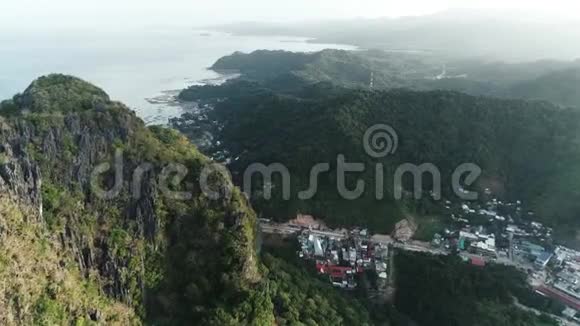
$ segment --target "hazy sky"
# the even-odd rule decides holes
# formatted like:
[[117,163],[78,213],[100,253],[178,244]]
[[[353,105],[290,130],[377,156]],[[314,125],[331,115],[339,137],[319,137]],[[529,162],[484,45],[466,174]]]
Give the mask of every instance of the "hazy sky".
[[28,28],[70,26],[107,26],[157,24],[181,24],[200,25],[241,21],[277,21],[340,18],[398,16],[427,14],[454,8],[519,9],[569,16],[576,15],[580,18],[580,5],[577,0],[398,0],[269,0],[108,0],[0,0],[0,28]]

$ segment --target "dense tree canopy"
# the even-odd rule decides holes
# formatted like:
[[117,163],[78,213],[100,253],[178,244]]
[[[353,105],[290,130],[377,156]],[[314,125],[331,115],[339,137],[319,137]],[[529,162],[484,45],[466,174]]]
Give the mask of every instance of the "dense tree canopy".
[[513,304],[515,298],[530,302],[535,294],[532,289],[526,287],[526,276],[514,268],[497,265],[489,265],[483,268],[470,265],[457,257],[435,256],[405,252],[396,252],[395,260],[397,288],[395,302],[397,309],[413,318],[424,325],[447,325],[451,326],[474,325],[480,326],[489,325],[519,325],[538,326],[559,325],[546,314],[538,317],[533,313],[520,310]]
[[[292,200],[284,201],[280,198],[282,187],[278,183],[274,188],[274,200],[264,201],[254,197],[257,209],[266,216],[288,218],[298,212],[309,213],[324,217],[332,224],[347,225],[366,225],[381,231],[388,231],[391,224],[410,210],[406,202],[392,202],[392,196],[377,201],[374,195],[375,177],[373,165],[380,162],[386,166],[386,192],[392,195],[394,170],[403,163],[421,164],[432,163],[441,170],[444,194],[451,200],[455,198],[451,190],[451,174],[461,163],[475,163],[484,170],[475,187],[480,190],[490,188],[496,195],[509,200],[521,200],[543,220],[567,232],[573,231],[578,224],[576,217],[580,195],[578,191],[580,152],[580,114],[577,110],[561,108],[546,102],[532,102],[476,97],[448,91],[419,92],[402,90],[372,91],[346,89],[322,83],[289,92],[272,91],[263,86],[242,81],[233,82],[217,88],[196,89],[197,95],[207,99],[220,90],[242,88],[244,92],[231,92],[233,96],[215,103],[215,109],[208,113],[208,120],[217,121],[220,126],[214,132],[221,144],[213,150],[229,152],[234,161],[230,165],[240,181],[244,168],[253,163],[283,163],[292,172]],[[367,170],[359,175],[366,182],[367,190],[361,198],[353,201],[341,199],[336,190],[336,162],[338,153],[346,156],[348,162],[367,162]],[[391,125],[399,135],[397,152],[377,161],[366,154],[362,145],[364,132],[376,123]],[[319,177],[318,194],[311,200],[298,200],[297,193],[308,188],[311,167],[320,162],[330,162],[331,171]],[[353,190],[357,176],[352,174],[348,184]],[[187,133],[191,125],[175,124]],[[423,190],[431,190],[428,177]],[[568,233],[570,239],[576,234]]]
[[[238,53],[221,58],[212,68],[218,70],[232,70],[239,71],[244,79],[260,82],[272,89],[285,90],[295,89],[298,82],[307,83],[330,82],[336,85],[353,88],[370,88],[372,79],[372,88],[379,89],[406,88],[425,91],[430,90],[452,90],[474,95],[541,100],[547,100],[559,105],[580,108],[580,101],[577,90],[580,86],[579,74],[580,62],[553,61],[549,60],[519,63],[490,62],[483,60],[463,60],[424,54],[397,53],[374,50],[362,51],[326,50],[310,54],[279,51],[257,51],[250,54]],[[188,98],[186,90],[181,97]]]

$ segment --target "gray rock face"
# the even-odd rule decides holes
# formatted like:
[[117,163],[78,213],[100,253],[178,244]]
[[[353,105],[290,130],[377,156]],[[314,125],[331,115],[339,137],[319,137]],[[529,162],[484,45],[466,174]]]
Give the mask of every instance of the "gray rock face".
[[[132,132],[131,127],[118,123],[98,124],[74,113],[58,118],[58,123],[43,124],[20,118],[4,122],[0,131],[0,194],[6,194],[26,204],[36,208],[42,213],[42,181],[56,183],[64,189],[81,192],[85,198],[85,205],[89,210],[98,199],[91,193],[91,174],[96,166],[104,162],[111,162],[114,152],[112,144],[116,142],[125,143]],[[58,216],[64,223],[64,229],[58,236],[64,249],[69,250],[75,258],[83,274],[88,275],[92,271],[97,271],[104,280],[103,290],[110,296],[132,305],[134,300],[130,290],[132,285],[126,275],[131,263],[135,261],[143,261],[143,252],[126,248],[127,253],[121,257],[113,253],[107,233],[87,234],[78,226],[87,224],[76,216]],[[128,226],[125,230],[131,239],[143,239],[143,241],[153,241],[158,231],[155,211],[157,186],[152,174],[144,178],[141,187],[141,196],[134,198],[127,196],[112,201],[111,205],[121,206],[122,215],[126,222],[120,222]],[[131,162],[131,158],[125,158],[123,175],[124,189],[128,189],[132,175],[132,168],[138,166],[138,162]],[[108,218],[107,214],[95,206],[94,215],[99,219],[104,220]],[[137,275],[132,279],[138,283],[138,288],[143,288],[143,275]],[[104,122],[112,119],[107,112],[101,112]]]
[[[209,160],[198,152],[186,139],[173,131],[157,127],[149,128],[124,105],[111,101],[100,90],[74,78],[58,75],[39,79],[20,96],[0,105],[0,201],[10,196],[39,210],[42,236],[50,238],[59,266],[64,269],[78,268],[81,275],[100,286],[101,293],[131,306],[143,320],[154,320],[153,324],[181,324],[180,320],[199,321],[212,314],[214,303],[200,305],[200,297],[211,294],[229,304],[229,296],[240,291],[245,293],[262,279],[254,250],[255,215],[236,189],[231,193],[231,179],[219,175],[211,181],[224,196],[219,200],[209,200],[195,183]],[[170,191],[187,190],[193,194],[187,201],[169,195],[163,172],[174,162],[188,167],[185,182],[169,186]],[[84,313],[89,320],[106,323],[107,311],[95,309]],[[198,289],[199,296],[187,296],[188,289]]]
[[38,164],[30,160],[27,154],[22,150],[17,143],[16,153],[8,142],[0,145],[0,155],[2,156],[0,162],[0,193],[7,194],[19,200],[25,204],[35,207],[42,213],[41,184],[40,170]]

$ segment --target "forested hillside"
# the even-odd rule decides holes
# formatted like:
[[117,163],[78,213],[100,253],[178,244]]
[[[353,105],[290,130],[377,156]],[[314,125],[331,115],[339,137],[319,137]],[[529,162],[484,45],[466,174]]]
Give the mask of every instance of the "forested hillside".
[[[307,270],[306,266],[297,266],[269,253],[265,253],[263,259],[264,263],[268,270],[267,274],[269,281],[268,285],[276,313],[279,317],[277,321],[279,325],[294,325],[300,323],[308,325],[326,325],[330,326],[339,325],[372,325],[373,321],[366,307],[355,297],[350,293],[335,289],[327,282],[319,279],[312,275],[312,270]],[[302,260],[298,264],[303,265]]]
[[580,68],[572,68],[570,69],[560,70],[542,75],[535,79],[522,82],[511,87],[510,93],[517,97],[540,100],[547,100],[553,103],[565,106],[580,107]]
[[514,268],[498,265],[492,265],[485,267],[477,267],[463,261],[457,257],[439,257],[400,251],[395,255],[397,289],[395,297],[395,304],[398,310],[414,318],[423,325],[439,325],[460,326],[464,325],[485,326],[538,326],[559,325],[556,321],[546,315],[537,316],[532,313],[522,311],[514,305],[516,298],[527,305],[543,310],[553,306],[555,311],[561,311],[561,305],[545,297],[534,293],[533,289],[526,287],[526,275]]
[[[517,63],[508,63],[475,59],[457,59],[429,54],[388,52],[377,50],[345,51],[338,50],[326,50],[310,54],[279,51],[257,51],[249,54],[237,53],[221,58],[211,68],[218,71],[231,70],[240,72],[243,78],[251,81],[258,82],[271,89],[284,92],[293,91],[302,83],[331,82],[336,85],[352,88],[381,89],[405,88],[422,91],[435,90],[453,90],[473,95],[550,101],[559,105],[580,108],[580,100],[577,95],[580,84],[578,73],[580,66],[580,61],[553,61],[548,60]],[[181,94],[181,99],[195,98],[186,91]]]
[[249,54],[237,53],[219,59],[211,68],[218,71],[225,70],[239,71],[245,79],[261,82],[270,87],[270,83],[281,78],[287,79],[291,77],[298,78],[304,82],[311,83],[330,81],[337,85],[352,87],[369,87],[372,72],[375,88],[388,88],[409,87],[428,76],[436,76],[441,72],[442,60],[422,55],[404,55],[379,51],[357,51],[325,50],[313,53],[296,53],[281,51],[270,51],[260,50]]
[[[402,163],[433,163],[441,170],[444,194],[453,201],[450,184],[452,171],[463,162],[475,163],[483,169],[483,175],[478,179],[477,190],[489,188],[501,198],[522,201],[544,221],[557,227],[560,236],[574,240],[578,223],[576,216],[580,194],[576,185],[580,182],[580,151],[578,147],[580,139],[580,114],[577,110],[561,108],[546,102],[531,102],[476,97],[447,91],[416,92],[403,90],[385,91],[354,90],[320,84],[290,93],[282,94],[262,88],[222,100],[208,114],[208,120],[220,122],[215,132],[220,144],[213,149],[226,152],[235,159],[230,166],[237,174],[238,183],[245,168],[252,163],[283,163],[292,173],[292,200],[282,201],[280,184],[274,186],[274,200],[264,201],[257,197],[253,201],[260,214],[286,219],[299,212],[324,217],[333,225],[367,225],[378,231],[388,231],[394,222],[408,214],[438,214],[437,209],[425,201],[395,202],[388,196],[382,200],[374,200],[374,164],[380,162],[386,166],[387,194],[392,194],[394,170]],[[341,199],[336,191],[336,160],[338,154],[344,154],[349,162],[367,162],[368,169],[359,176],[366,181],[367,190],[361,198],[353,201]],[[365,130],[378,123],[388,124],[398,132],[399,144],[397,152],[383,159],[373,160],[363,150],[362,141]],[[309,170],[318,162],[330,162],[332,172],[320,176],[317,195],[312,200],[298,200],[295,194],[308,188]],[[215,92],[216,88],[197,89],[200,93]],[[354,189],[355,175],[350,175],[349,188]],[[192,127],[185,124],[180,127],[186,134]],[[235,82],[221,87],[236,88]],[[430,189],[427,181],[424,190]]]

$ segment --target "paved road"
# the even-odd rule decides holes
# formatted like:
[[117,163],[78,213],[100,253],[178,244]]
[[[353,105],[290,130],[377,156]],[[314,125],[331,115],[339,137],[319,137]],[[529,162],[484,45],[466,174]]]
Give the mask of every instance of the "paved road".
[[[385,245],[391,245],[397,248],[410,251],[431,253],[437,255],[446,255],[449,253],[439,249],[431,248],[429,243],[414,241],[403,243],[397,242],[387,235],[374,235],[369,240],[371,243]],[[271,234],[290,235],[295,234],[303,230],[301,227],[288,224],[280,224],[261,222],[260,225],[262,232]],[[325,236],[336,239],[344,239],[348,237],[348,235],[344,233],[335,231],[331,231],[309,230],[312,234]]]
[[[390,245],[396,248],[409,251],[428,253],[435,255],[450,255],[448,251],[441,249],[432,248],[429,242],[413,241],[404,243],[398,242],[388,235],[383,235],[377,234],[372,236],[369,240],[371,243],[384,245],[386,246]],[[265,222],[261,222],[260,225],[262,232],[271,234],[290,235],[301,232],[303,228],[299,226],[288,224],[280,224]],[[334,231],[309,230],[312,234],[325,236],[336,239],[344,239],[349,236],[345,233]],[[495,263],[505,265],[518,267],[525,270],[527,266],[521,266],[508,259],[500,259],[502,258],[494,260]],[[474,257],[482,257],[464,252],[463,252],[459,255],[467,259]]]

